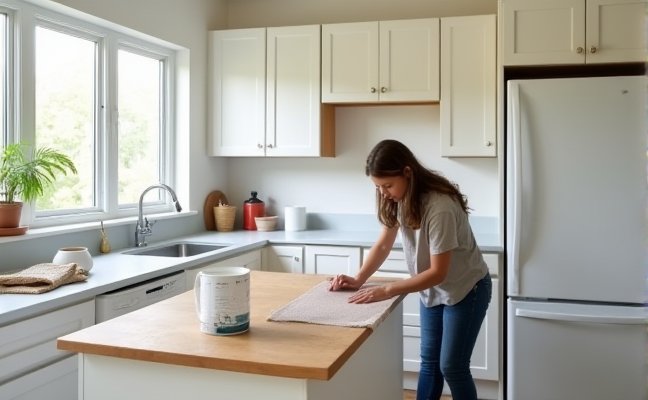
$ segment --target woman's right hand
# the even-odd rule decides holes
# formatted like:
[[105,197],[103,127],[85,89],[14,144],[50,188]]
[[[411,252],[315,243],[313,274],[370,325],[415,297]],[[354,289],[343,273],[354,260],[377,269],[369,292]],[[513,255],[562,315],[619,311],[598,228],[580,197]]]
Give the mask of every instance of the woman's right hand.
[[343,274],[339,274],[332,278],[329,285],[329,291],[350,290],[356,290],[360,288],[363,283],[353,277],[348,276]]

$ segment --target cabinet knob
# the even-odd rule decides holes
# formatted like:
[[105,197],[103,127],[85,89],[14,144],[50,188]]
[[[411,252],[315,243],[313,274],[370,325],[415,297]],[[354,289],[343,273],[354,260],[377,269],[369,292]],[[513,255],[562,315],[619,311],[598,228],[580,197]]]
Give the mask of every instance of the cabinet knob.
[[375,87],[371,87],[370,91],[372,92],[370,93],[376,93],[376,91],[377,91]]
[[582,54],[584,52],[584,48],[579,46],[576,50],[578,54]]
[[299,262],[300,260],[300,258],[296,256],[294,257],[294,261]]
[[259,143],[258,142],[257,147],[260,149],[264,148],[263,147],[263,145]]
[[595,46],[591,46],[590,51],[590,53],[596,53],[597,51],[597,47]]
[[486,147],[488,147],[492,146],[492,142],[490,141],[486,141],[485,144]]
[[383,93],[387,92],[387,88],[385,87],[381,87],[381,93]]
[[271,148],[269,149],[273,148],[273,145],[272,144],[268,144],[267,147],[267,148]]

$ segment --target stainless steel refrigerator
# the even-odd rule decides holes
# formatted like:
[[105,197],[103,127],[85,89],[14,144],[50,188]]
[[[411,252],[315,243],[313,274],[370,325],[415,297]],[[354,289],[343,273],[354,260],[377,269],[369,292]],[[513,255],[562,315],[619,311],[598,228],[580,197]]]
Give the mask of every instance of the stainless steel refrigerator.
[[613,77],[512,80],[507,82],[506,155],[506,280],[507,287],[506,388],[507,400],[573,400],[646,399],[646,255],[647,145],[646,136],[646,76],[618,76]]

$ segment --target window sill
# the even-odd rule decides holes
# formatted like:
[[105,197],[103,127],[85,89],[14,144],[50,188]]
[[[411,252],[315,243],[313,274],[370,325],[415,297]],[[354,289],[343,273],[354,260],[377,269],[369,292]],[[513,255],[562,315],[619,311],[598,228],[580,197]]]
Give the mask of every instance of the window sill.
[[[37,228],[30,228],[24,235],[10,236],[6,236],[0,237],[0,244],[18,241],[54,236],[67,233],[76,233],[82,231],[96,230],[100,228],[100,221],[88,222]],[[181,212],[170,212],[155,214],[146,214],[147,219],[163,220],[188,217],[199,213],[196,211],[185,211]],[[138,218],[137,216],[127,217],[103,221],[105,228],[115,227],[117,226],[135,224]]]

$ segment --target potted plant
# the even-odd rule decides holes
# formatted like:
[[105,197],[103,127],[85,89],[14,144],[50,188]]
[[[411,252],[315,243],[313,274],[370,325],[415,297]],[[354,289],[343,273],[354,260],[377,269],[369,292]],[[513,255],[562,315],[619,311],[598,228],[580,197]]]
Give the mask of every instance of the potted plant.
[[67,174],[68,172],[76,174],[77,170],[72,160],[66,155],[48,147],[34,149],[22,143],[15,143],[5,146],[0,155],[0,229],[9,229],[19,227],[23,202],[31,202],[41,196],[45,187],[52,184],[58,173]]

